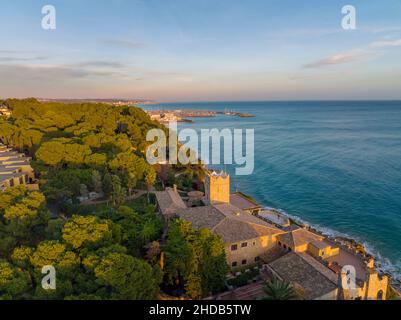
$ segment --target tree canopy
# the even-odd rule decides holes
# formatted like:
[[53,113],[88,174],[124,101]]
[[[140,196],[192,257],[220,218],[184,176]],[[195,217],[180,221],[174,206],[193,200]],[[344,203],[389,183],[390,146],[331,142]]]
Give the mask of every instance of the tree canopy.
[[[141,109],[134,107],[87,103],[73,103],[69,104],[52,102],[39,102],[34,99],[8,99],[3,102],[12,112],[12,117],[6,121],[0,122],[0,141],[19,149],[28,151],[34,158],[35,170],[40,176],[48,201],[60,201],[77,198],[78,194],[76,186],[84,183],[90,191],[103,191],[101,187],[87,180],[87,176],[79,174],[79,170],[96,171],[102,176],[107,173],[119,175],[123,187],[130,191],[140,180],[147,185],[152,185],[155,181],[155,170],[144,159],[145,149],[148,144],[146,140],[146,135],[149,129],[158,128],[165,130],[163,126],[154,121]],[[63,175],[73,174],[72,182],[60,186],[60,181],[65,180]]]
[[[207,230],[194,230],[190,224],[180,220],[173,221],[167,236],[167,243],[162,242],[164,223],[150,200],[149,192],[156,181],[156,169],[145,161],[146,133],[153,128],[167,129],[150,119],[144,111],[135,107],[85,103],[75,103],[69,104],[50,102],[41,103],[35,99],[9,99],[2,102],[13,111],[10,118],[0,120],[0,142],[20,150],[33,158],[32,165],[40,182],[40,191],[29,191],[23,186],[12,187],[0,192],[0,299],[89,299],[153,299],[157,297],[160,286],[177,285],[193,298],[201,298],[224,287],[227,269],[223,241]],[[56,271],[56,290],[46,290],[41,287],[42,269],[46,266],[53,266]],[[80,203],[82,198],[86,198],[93,192],[97,193],[101,200],[95,204]],[[148,195],[132,201],[134,188],[148,189]],[[193,175],[189,167],[184,167],[186,173],[182,185],[191,186]]]
[[226,261],[224,246],[222,239],[214,235],[207,229],[196,230],[192,228],[190,223],[181,219],[177,219],[171,224],[165,249],[166,259],[166,276],[171,283],[176,283],[182,281],[187,293],[194,298],[199,298],[204,297],[223,288],[225,284],[225,278],[228,271],[228,267]]

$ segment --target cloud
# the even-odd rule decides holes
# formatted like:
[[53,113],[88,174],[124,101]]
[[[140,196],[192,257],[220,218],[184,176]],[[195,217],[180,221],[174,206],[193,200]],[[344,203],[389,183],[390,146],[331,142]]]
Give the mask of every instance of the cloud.
[[399,26],[395,27],[389,27],[377,28],[375,27],[368,30],[371,30],[373,34],[383,33],[392,33],[401,31],[401,27],[397,27]]
[[[353,62],[361,60],[367,56],[376,54],[380,48],[384,48],[397,47],[401,46],[401,39],[394,39],[392,40],[382,40],[373,42],[363,48],[356,49],[346,52],[336,54],[331,56],[324,59],[309,63],[303,66],[305,68],[317,68],[335,65]],[[393,28],[390,30],[399,30],[399,28]]]
[[110,68],[122,68],[126,67],[124,64],[116,62],[108,61],[85,61],[87,62],[82,62],[77,64],[77,66],[84,67],[98,67],[105,68],[103,67]]
[[114,47],[130,49],[135,49],[143,47],[143,44],[138,42],[135,42],[131,40],[127,39],[102,39],[101,42],[102,44],[107,46]]
[[370,46],[373,48],[377,48],[392,47],[401,46],[401,39],[397,39],[395,40],[386,40],[373,42]]
[[0,63],[18,62],[39,61],[45,60],[49,58],[48,57],[43,55],[39,55],[39,53],[34,51],[17,50],[7,49],[0,49],[0,59]]
[[[168,70],[156,70],[136,67],[108,61],[88,61],[72,64],[50,64],[28,63],[2,63],[0,58],[0,73],[4,79],[10,82],[33,83],[44,83],[57,81],[58,82],[78,82],[82,79],[95,83],[103,83],[112,81],[114,83],[124,83],[129,84],[138,81],[171,79],[183,82],[188,80],[188,75],[181,73]],[[0,88],[3,80],[0,77]]]
[[33,53],[34,51],[18,50],[2,49],[0,49],[0,53],[3,54],[24,54]]
[[24,81],[37,80],[47,80],[68,81],[92,77],[90,78],[99,77],[103,78],[122,77],[125,75],[114,71],[95,70],[79,67],[78,65],[74,66],[64,65],[43,65],[37,64],[33,65],[29,64],[0,64],[0,72],[8,79],[16,79],[20,78]]
[[2,56],[4,57],[0,57],[0,63],[15,62],[19,62],[34,61],[38,61],[45,60],[48,58],[44,56],[28,57],[22,57],[6,56]]
[[360,60],[367,55],[367,52],[363,52],[360,50],[354,50],[356,51],[352,51],[341,53],[336,54],[321,60],[304,65],[304,68],[317,68],[341,64],[353,62]]

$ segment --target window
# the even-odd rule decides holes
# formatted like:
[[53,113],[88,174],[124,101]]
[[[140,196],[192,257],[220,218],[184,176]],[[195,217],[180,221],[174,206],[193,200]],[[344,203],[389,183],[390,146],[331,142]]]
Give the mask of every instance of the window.
[[288,247],[284,244],[283,247],[285,249]]
[[241,244],[241,246],[242,248],[247,247],[247,242],[245,242]]
[[242,261],[242,265],[245,265],[247,262],[247,260],[245,259],[243,260]]
[[321,256],[324,256],[325,254],[325,252],[323,250],[321,253]]
[[235,244],[231,246],[231,251],[233,251],[237,250],[238,246],[237,248],[237,244]]
[[278,244],[280,247],[282,245],[280,241],[279,240]]
[[232,263],[232,267],[236,267],[237,266],[237,262],[235,261],[233,262]]
[[256,257],[255,257],[254,261],[255,259],[255,263],[256,262],[260,261],[260,257],[258,256]]

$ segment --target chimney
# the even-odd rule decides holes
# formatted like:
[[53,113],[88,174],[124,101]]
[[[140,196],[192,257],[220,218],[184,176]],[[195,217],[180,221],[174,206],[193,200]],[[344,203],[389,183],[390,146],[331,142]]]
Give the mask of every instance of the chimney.
[[173,188],[174,192],[177,192],[177,185],[175,184],[174,183]]

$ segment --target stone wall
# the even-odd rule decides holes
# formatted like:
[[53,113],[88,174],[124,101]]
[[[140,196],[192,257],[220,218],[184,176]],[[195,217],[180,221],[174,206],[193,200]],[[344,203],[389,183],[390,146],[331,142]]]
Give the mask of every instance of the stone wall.
[[[268,250],[272,248],[276,245],[276,236],[263,236],[262,237],[246,240],[245,241],[227,244],[225,246],[227,262],[230,267],[234,270],[239,269],[254,264],[258,262],[258,258]],[[232,266],[232,262],[237,262],[237,266]],[[237,246],[236,250],[231,249],[233,245]],[[241,246],[243,243],[247,243],[246,247]],[[247,260],[245,264],[242,264],[243,260]]]

